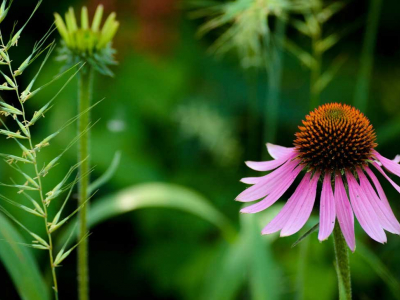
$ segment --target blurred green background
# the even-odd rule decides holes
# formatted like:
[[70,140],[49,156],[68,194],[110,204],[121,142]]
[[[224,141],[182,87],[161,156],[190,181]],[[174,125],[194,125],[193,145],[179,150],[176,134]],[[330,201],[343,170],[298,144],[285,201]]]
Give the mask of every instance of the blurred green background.
[[[206,198],[205,202],[227,218],[219,228],[193,213],[162,207],[147,208],[118,215],[93,227],[90,239],[90,292],[93,299],[337,299],[337,281],[333,264],[334,259],[332,238],[319,244],[316,232],[296,247],[290,247],[304,232],[318,222],[318,207],[301,233],[286,238],[260,237],[260,230],[276,213],[293,189],[271,209],[256,216],[239,216],[240,203],[233,200],[246,186],[238,181],[242,177],[259,175],[245,167],[244,161],[266,158],[265,139],[266,103],[268,75],[263,68],[243,69],[234,50],[219,59],[207,51],[224,29],[220,28],[201,38],[195,33],[206,18],[191,18],[189,13],[196,9],[186,0],[154,0],[54,1],[44,0],[13,52],[15,61],[23,61],[29,54],[33,43],[41,37],[52,23],[54,12],[64,13],[71,5],[77,10],[87,4],[91,16],[99,3],[103,3],[107,12],[116,11],[121,25],[114,42],[119,64],[113,68],[115,78],[95,76],[94,100],[105,98],[92,112],[92,120],[99,120],[92,133],[92,162],[96,166],[91,178],[96,178],[105,172],[117,151],[121,151],[121,162],[115,175],[94,197],[93,204],[105,197],[112,197],[121,190],[145,183],[159,182],[183,186]],[[376,129],[378,136],[378,151],[390,159],[400,152],[400,10],[397,1],[384,1],[381,8],[368,101],[365,112]],[[356,225],[357,250],[351,257],[354,299],[398,299],[400,294],[400,238],[389,234],[386,246],[374,242]],[[334,32],[337,28],[355,27],[324,55],[321,65],[326,66],[339,54],[346,56],[346,61],[321,95],[321,103],[332,102],[353,103],[368,12],[369,1],[347,1],[346,6],[330,20],[325,32]],[[291,146],[298,125],[309,111],[310,86],[310,71],[288,52],[284,50],[280,102],[277,115],[276,144]],[[76,80],[73,80],[60,95],[44,121],[35,126],[36,134],[43,137],[54,132],[76,113]],[[76,263],[74,252],[58,270],[61,299],[76,299]],[[4,35],[10,31],[16,19],[21,23],[29,17],[35,1],[15,0],[1,29]],[[64,149],[75,134],[75,126],[69,126],[41,155],[47,162]],[[77,159],[74,147],[46,181],[50,189]],[[1,299],[20,299],[4,267],[0,263]],[[61,79],[26,104],[34,111],[46,103],[63,84]],[[62,67],[53,57],[42,72],[39,85],[49,81]],[[386,181],[382,181],[395,214],[400,217],[399,195]],[[310,41],[288,26],[286,35],[306,50]],[[41,233],[42,228],[34,217],[12,210],[28,226]],[[16,174],[5,164],[0,164],[0,181],[7,182]],[[39,66],[39,59],[21,77],[21,85],[27,85]],[[36,254],[43,272],[47,274],[47,256],[38,250]],[[2,153],[15,153],[14,144],[2,141]],[[16,101],[5,92],[0,95],[9,102]],[[74,199],[69,203],[71,212],[75,206]],[[11,247],[5,241],[0,247]],[[8,189],[3,194],[14,195]]]

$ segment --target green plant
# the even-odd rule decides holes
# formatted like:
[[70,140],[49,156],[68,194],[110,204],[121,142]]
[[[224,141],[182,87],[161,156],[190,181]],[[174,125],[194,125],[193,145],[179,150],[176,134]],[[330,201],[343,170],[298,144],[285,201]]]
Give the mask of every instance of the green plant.
[[[10,51],[16,46],[25,28],[41,3],[40,0],[27,22],[17,31],[12,31],[10,41],[5,41],[2,34],[0,38],[1,54],[0,64],[5,68],[0,72],[5,81],[0,87],[1,91],[9,93],[15,92],[18,107],[0,100],[0,113],[7,118],[0,121],[4,128],[0,129],[0,133],[8,139],[12,139],[17,147],[13,154],[0,154],[8,165],[15,171],[19,178],[9,183],[0,183],[1,186],[16,189],[19,195],[24,196],[28,204],[10,198],[0,194],[0,198],[6,203],[13,206],[41,219],[44,224],[46,237],[42,238],[39,234],[32,231],[13,215],[7,207],[1,205],[0,210],[33,238],[32,244],[9,240],[10,243],[17,243],[48,252],[55,296],[58,300],[58,286],[56,269],[79,243],[68,249],[64,248],[56,252],[53,245],[53,234],[69,220],[76,213],[84,207],[87,199],[74,211],[67,216],[63,215],[65,206],[71,195],[72,189],[77,181],[89,175],[89,170],[74,179],[70,179],[76,169],[83,163],[85,159],[74,165],[54,188],[46,192],[44,184],[45,176],[58,164],[62,162],[63,155],[69,150],[90,127],[85,128],[59,155],[49,162],[40,161],[40,151],[44,148],[50,146],[50,142],[65,128],[87,113],[92,108],[88,107],[77,116],[68,121],[60,129],[43,139],[37,137],[32,129],[36,123],[42,121],[45,115],[51,108],[55,99],[71,79],[78,73],[80,69],[76,70],[69,78],[59,92],[42,107],[36,110],[31,117],[25,105],[27,101],[32,102],[39,92],[47,86],[72,70],[77,68],[77,64],[56,76],[49,82],[39,87],[34,88],[35,83],[42,69],[55,47],[54,41],[46,45],[47,39],[54,30],[52,26],[40,41],[36,42],[31,53],[20,65],[17,69],[13,68],[13,61]],[[43,53],[47,53],[39,69],[27,87],[22,90],[18,79],[31,64],[36,59]],[[61,205],[57,204],[57,212],[54,216],[49,214],[49,207],[66,192],[65,199]],[[2,21],[10,8],[11,1],[6,8],[7,1],[3,1],[0,11]],[[81,243],[87,236],[87,231],[80,241]]]
[[[103,13],[103,8],[100,4],[96,10],[92,24],[89,27],[89,20],[87,7],[83,7],[81,11],[81,19],[80,26],[77,24],[73,8],[69,9],[65,16],[65,23],[59,14],[55,13],[55,24],[63,40],[58,59],[65,62],[65,67],[81,61],[86,63],[86,67],[79,73],[78,94],[78,109],[79,113],[78,124],[78,134],[80,137],[78,143],[78,161],[82,161],[79,167],[79,173],[81,177],[78,183],[79,194],[78,205],[81,206],[86,202],[89,195],[88,191],[90,180],[89,176],[81,176],[84,174],[88,174],[90,169],[90,131],[88,127],[90,123],[90,113],[83,114],[82,112],[87,111],[91,105],[93,84],[94,71],[97,71],[104,75],[112,76],[113,74],[107,66],[116,64],[113,57],[115,51],[111,45],[112,40],[117,31],[120,23],[115,20],[116,14],[111,12],[100,31],[100,26]],[[88,206],[84,206],[81,210],[79,216],[79,240],[82,241],[78,249],[78,268],[79,298],[83,300],[89,299],[88,241],[84,238],[88,229],[87,220]]]

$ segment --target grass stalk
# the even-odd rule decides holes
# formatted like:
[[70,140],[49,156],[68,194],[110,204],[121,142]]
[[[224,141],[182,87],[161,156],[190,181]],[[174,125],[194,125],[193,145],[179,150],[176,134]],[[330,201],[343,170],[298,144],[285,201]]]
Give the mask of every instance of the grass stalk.
[[[27,137],[31,153],[33,153],[33,162],[35,174],[38,181],[39,188],[38,192],[41,200],[41,203],[44,214],[44,221],[48,242],[49,248],[48,246],[49,259],[51,270],[53,283],[53,287],[55,300],[59,300],[58,293],[58,284],[56,272],[56,267],[54,263],[53,249],[53,243],[51,233],[48,226],[49,222],[48,216],[47,207],[45,203],[45,199],[43,193],[43,187],[40,173],[38,169],[37,156],[32,140],[29,126],[25,126],[28,133]],[[22,113],[23,123],[26,124],[28,123],[26,117],[24,103],[21,98],[19,93],[17,81],[10,62],[8,64],[11,76],[15,86],[15,91],[21,107]],[[1,44],[4,46],[2,38],[0,37]]]
[[[78,185],[78,207],[82,205],[88,198],[88,191],[90,179],[89,173],[90,169],[90,161],[89,157],[90,149],[90,131],[87,131],[90,120],[90,114],[89,110],[92,96],[93,74],[94,72],[91,66],[87,65],[79,74],[78,83],[78,112],[79,116],[78,121],[78,136],[80,136],[78,144],[78,161],[82,161],[79,167],[79,175],[88,174],[85,176],[81,176]],[[83,206],[79,212],[79,225],[78,240],[82,240],[78,247],[78,292],[80,300],[89,300],[89,276],[88,253],[88,239],[84,238],[88,229],[87,218],[89,206],[88,203]],[[86,111],[88,113],[81,113]]]

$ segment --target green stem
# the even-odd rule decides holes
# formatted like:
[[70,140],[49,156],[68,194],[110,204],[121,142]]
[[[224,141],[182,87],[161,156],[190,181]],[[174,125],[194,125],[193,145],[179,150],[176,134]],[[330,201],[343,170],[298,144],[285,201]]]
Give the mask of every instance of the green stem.
[[[90,166],[89,153],[90,145],[89,141],[90,137],[88,129],[90,120],[90,115],[88,110],[91,102],[93,79],[93,70],[90,66],[86,66],[79,74],[79,81],[78,114],[80,114],[78,121],[78,135],[80,135],[79,142],[78,161],[82,162],[79,168],[80,179],[78,183],[78,189],[79,195],[78,202],[78,206],[82,205],[88,198],[88,189],[90,178],[89,174]],[[78,280],[79,300],[89,300],[89,283],[88,250],[88,240],[83,237],[86,235],[88,228],[87,220],[88,208],[88,203],[80,209],[79,216],[79,229],[78,240],[82,240],[78,247]],[[87,113],[83,113],[84,111],[88,111]]]
[[354,105],[362,111],[365,111],[367,105],[369,89],[373,64],[374,53],[379,22],[381,6],[382,6],[382,0],[370,0],[366,31],[365,34],[363,46],[360,63],[361,64],[355,89]]
[[265,110],[266,120],[265,137],[265,141],[273,143],[275,142],[277,133],[277,124],[279,107],[282,76],[283,66],[283,52],[281,47],[284,43],[285,36],[286,32],[286,21],[282,18],[276,18],[276,38],[279,43],[276,43],[276,45],[272,52],[272,59],[268,59],[268,64],[267,68],[268,74],[268,89]]
[[350,265],[348,249],[347,245],[340,228],[339,224],[336,224],[334,228],[333,234],[334,238],[334,245],[336,261],[336,268],[338,280],[339,292],[339,300],[351,300],[352,298],[351,282]]
[[309,249],[309,238],[307,238],[300,243],[299,248],[299,259],[298,264],[297,285],[297,294],[295,299],[297,300],[301,300],[305,298],[305,278],[307,266],[307,261]]

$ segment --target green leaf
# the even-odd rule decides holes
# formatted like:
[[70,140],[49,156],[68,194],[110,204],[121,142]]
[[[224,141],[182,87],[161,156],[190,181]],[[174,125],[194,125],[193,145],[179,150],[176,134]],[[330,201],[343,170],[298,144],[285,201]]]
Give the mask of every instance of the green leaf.
[[300,60],[300,62],[310,69],[314,68],[316,63],[314,58],[307,52],[302,49],[297,45],[293,42],[286,38],[283,42],[283,47],[285,48],[296,57]]
[[0,239],[5,241],[0,247],[0,258],[4,266],[7,270],[22,300],[34,300],[39,299],[46,300],[50,300],[49,291],[42,277],[38,266],[30,249],[17,244],[25,242],[21,236],[4,216],[0,214]]
[[400,299],[400,284],[395,275],[390,272],[390,271],[376,254],[368,249],[368,248],[359,242],[358,241],[357,251],[354,252],[366,261],[383,281],[388,287],[391,291],[393,295],[396,299]]
[[113,159],[110,165],[104,174],[90,184],[88,191],[88,194],[90,194],[101,186],[108,182],[113,176],[117,170],[118,167],[120,163],[121,153],[120,151],[117,151],[114,155]]
[[214,263],[210,264],[210,270],[205,282],[203,292],[201,299],[228,300],[238,298],[238,293],[247,281],[251,297],[248,299],[261,300],[269,300],[280,299],[278,286],[280,281],[280,275],[273,259],[271,246],[274,236],[262,236],[261,231],[267,220],[271,220],[277,212],[274,207],[268,211],[257,214],[242,214],[240,217],[241,230],[239,236],[234,243],[226,246],[222,253],[218,253]]
[[319,223],[318,223],[315,225],[309,230],[299,238],[296,242],[292,244],[292,248],[296,246],[301,242],[307,237],[316,231],[319,230]]
[[247,250],[246,248],[249,272],[249,283],[251,299],[256,300],[264,300],[279,299],[280,290],[276,288],[279,284],[280,275],[278,272],[278,268],[275,264],[272,254],[271,243],[271,238],[261,235],[262,226],[260,220],[265,220],[265,218],[260,218],[260,215],[250,214],[246,214],[241,217],[242,231],[243,239],[247,239]]
[[234,244],[230,245],[225,244],[222,250],[216,256],[214,260],[210,265],[210,269],[205,277],[205,281],[203,284],[202,294],[199,298],[203,300],[211,299],[216,300],[226,300],[235,299],[240,288],[245,284],[247,261],[247,252],[249,246],[244,239],[238,239]]
[[[88,220],[90,229],[97,224],[116,216],[139,209],[155,207],[164,208],[175,208],[193,214],[210,222],[220,229],[225,239],[232,242],[235,237],[236,232],[227,218],[212,206],[208,200],[200,194],[188,188],[178,185],[162,183],[147,183],[134,186],[126,189],[114,195],[107,196],[94,202],[90,208]],[[68,227],[60,239],[61,244],[65,240],[72,228]]]

